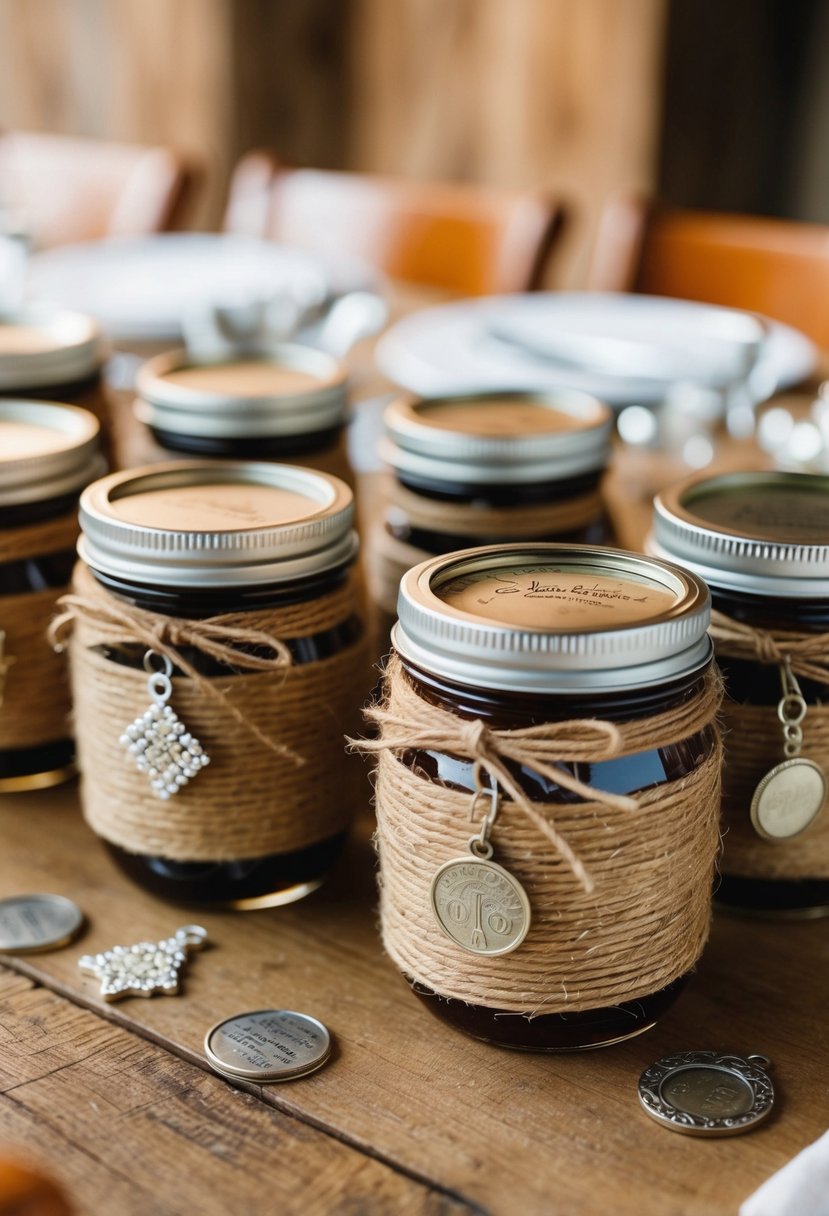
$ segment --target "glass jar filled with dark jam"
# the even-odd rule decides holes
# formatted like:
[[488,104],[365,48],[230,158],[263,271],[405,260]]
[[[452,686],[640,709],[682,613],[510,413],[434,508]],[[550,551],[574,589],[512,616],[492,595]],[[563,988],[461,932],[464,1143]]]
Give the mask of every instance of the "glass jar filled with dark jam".
[[[185,723],[208,755],[215,748],[211,763],[170,799],[169,833],[163,814],[157,830],[159,845],[152,854],[135,847],[128,819],[142,808],[125,807],[126,821],[113,824],[100,779],[102,745],[88,743],[87,696],[95,701],[95,689],[79,690],[80,668],[74,652],[79,628],[72,637],[73,679],[84,811],[122,869],[140,885],[174,902],[253,908],[289,903],[318,888],[340,853],[353,807],[343,770],[343,734],[352,727],[364,690],[357,675],[344,690],[329,688],[325,665],[351,652],[362,667],[363,623],[350,572],[357,553],[351,490],[337,478],[280,463],[202,462],[168,463],[113,475],[92,485],[81,499],[81,565],[116,603],[151,612],[162,630],[165,617],[191,625],[198,636],[230,614],[240,630],[255,613],[256,628],[271,636],[268,614],[295,622],[283,637],[290,654],[290,670],[313,676],[311,690],[280,715],[286,686],[279,681],[263,690],[260,699],[272,699],[271,736],[278,746],[289,730],[298,747],[314,746],[314,772],[294,806],[290,789],[261,764],[268,753],[261,736],[242,732],[237,755],[220,752],[222,721]],[[221,856],[209,836],[197,856],[181,856],[182,846],[172,841],[173,824],[183,809],[198,818],[202,799],[216,799],[217,783],[248,772],[251,781],[240,786],[253,827],[279,819],[302,844],[274,851],[259,847],[257,835],[240,856]],[[226,634],[223,655],[184,640],[176,653],[200,678],[220,682],[247,669],[227,657],[226,651],[267,655],[270,648]],[[126,667],[146,671],[147,644],[132,639],[127,625],[123,643],[93,647],[108,660],[107,681]],[[115,770],[131,761],[118,743],[130,716],[125,710],[105,744],[106,766]],[[239,809],[230,799],[218,812],[208,832],[220,835]],[[170,705],[176,710],[177,691],[190,677],[174,666]],[[135,801],[151,798],[144,777],[132,790]],[[319,606],[339,596],[323,620]],[[282,641],[276,622],[272,635]]]
[[[723,807],[726,829],[721,881],[716,894],[718,904],[756,913],[793,916],[829,913],[829,804],[824,796],[829,783],[829,477],[785,472],[736,472],[714,476],[695,476],[657,497],[649,552],[680,562],[708,581],[714,609],[726,619],[720,623],[715,615],[715,647],[726,684]],[[813,674],[828,673],[820,679],[799,671],[797,658],[792,659],[794,676],[804,700],[803,744],[795,754],[788,753],[778,709],[783,693],[787,635],[793,635],[811,651]],[[752,654],[751,630],[777,637],[776,652]],[[749,629],[736,651],[731,621]],[[777,766],[782,766],[773,784],[760,785]]]
[[345,445],[348,404],[347,370],[342,362],[322,351],[297,344],[282,343],[248,352],[243,351],[214,358],[192,357],[184,350],[170,351],[147,362],[138,372],[135,412],[164,452],[220,458],[295,461],[352,482]]
[[601,480],[609,458],[613,416],[597,399],[577,392],[502,392],[422,399],[405,397],[391,403],[384,415],[386,434],[381,451],[391,471],[384,517],[374,538],[371,575],[373,597],[387,616],[394,620],[399,582],[406,569],[430,555],[438,555],[469,546],[528,540],[609,543],[612,539],[601,496]]
[[[584,719],[627,723],[661,714],[700,696],[713,655],[708,637],[709,597],[703,582],[671,565],[613,549],[549,544],[526,544],[466,550],[416,566],[402,578],[391,660],[420,699],[463,722],[478,721],[489,731],[516,731]],[[530,938],[511,953],[522,998],[526,979],[524,950],[545,949],[545,933],[557,936],[558,963],[534,974],[531,1009],[518,1012],[455,990],[447,973],[465,951],[443,941],[447,964],[430,971],[427,960],[403,969],[416,994],[441,1018],[477,1038],[513,1048],[551,1052],[607,1045],[647,1030],[680,992],[690,967],[659,969],[661,980],[641,986],[652,944],[646,934],[638,945],[629,989],[592,1005],[588,994],[574,1010],[570,961],[594,948],[589,966],[597,992],[608,991],[603,981],[625,967],[623,950],[603,953],[592,934],[612,913],[602,906],[636,905],[636,860],[626,865],[623,845],[611,879],[599,880],[585,910],[566,912],[557,893],[537,881],[536,855],[547,846],[542,835],[532,848],[510,843],[507,828],[494,823],[494,858],[518,877],[526,890],[532,918]],[[441,788],[473,796],[476,786],[474,760],[441,747],[418,746],[396,753],[401,763],[423,781],[423,806],[409,808],[407,882],[399,887],[386,867],[396,865],[392,850],[385,848],[382,781],[377,794],[383,930],[424,914],[428,896],[406,894],[421,882],[427,892],[432,874],[459,852],[479,823],[461,813],[454,845],[445,840],[433,857],[431,841],[443,837],[430,827],[419,845],[419,817],[425,822]],[[685,738],[597,761],[560,764],[592,789],[634,797],[684,778],[712,758],[717,739],[707,720]],[[552,818],[584,805],[583,831],[597,808],[523,761],[507,761],[510,774],[528,799]],[[703,884],[691,893],[706,921],[718,835],[714,808],[707,829],[687,844],[703,859]],[[670,857],[652,857],[654,884],[675,882]],[[485,953],[472,960],[472,984],[485,980],[492,960]],[[417,922],[417,938],[441,937],[434,924]],[[571,891],[572,875],[562,866],[558,892]],[[690,924],[674,923],[678,935],[694,936]],[[664,920],[687,912],[660,910]],[[418,909],[395,906],[413,897]]]
[[47,787],[74,775],[74,749],[69,722],[69,694],[64,661],[51,650],[46,634],[58,598],[67,588],[75,558],[78,497],[82,488],[103,472],[99,423],[91,413],[73,406],[26,400],[0,399],[0,791],[8,792]]
[[17,398],[29,398],[69,403],[87,409],[101,424],[104,440],[108,437],[109,407],[102,372],[105,355],[105,345],[97,322],[83,314],[46,305],[30,305],[14,317],[0,320],[0,395]]

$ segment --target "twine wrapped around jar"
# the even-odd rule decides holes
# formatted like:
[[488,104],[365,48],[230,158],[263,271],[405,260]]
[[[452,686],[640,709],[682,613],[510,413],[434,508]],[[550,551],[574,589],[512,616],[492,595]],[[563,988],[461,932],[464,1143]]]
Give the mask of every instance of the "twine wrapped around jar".
[[[0,750],[34,748],[71,737],[69,692],[65,661],[48,646],[47,631],[58,599],[66,587],[49,588],[0,597]],[[8,528],[0,532],[0,565],[73,551],[78,533],[77,511],[72,511],[56,518],[18,528]]]
[[[377,754],[376,799],[382,930],[385,949],[402,972],[440,995],[528,1016],[600,1008],[652,994],[688,972],[698,959],[708,934],[712,879],[717,852],[721,751],[715,720],[722,693],[718,672],[709,671],[698,694],[657,715],[619,723],[585,720],[554,722],[513,730],[496,730],[475,719],[464,719],[423,699],[394,656],[386,671],[384,703],[367,713],[379,728],[379,738],[355,746]],[[521,882],[530,900],[533,918],[526,940],[511,954],[483,957],[465,952],[443,933],[431,915],[430,888],[435,873],[447,860],[468,854],[470,795],[433,781],[407,762],[408,751],[432,749],[477,762],[501,790],[502,800],[492,837],[496,860]],[[693,772],[627,798],[577,782],[562,765],[572,761],[591,762],[668,746],[699,734],[702,757]],[[513,777],[516,764],[545,776],[583,799],[553,804],[531,802]]]
[[[723,816],[726,833],[724,871],[740,877],[763,879],[829,878],[829,808],[825,807],[805,831],[791,838],[770,841],[760,837],[752,826],[749,810],[758,783],[771,768],[784,759],[782,727],[775,707],[740,704],[725,696],[722,715],[725,738],[725,763],[723,781]],[[758,629],[716,610],[712,615],[711,633],[718,656],[778,667],[788,660],[794,674],[826,686],[829,698],[829,634]],[[802,756],[819,764],[829,782],[829,703],[809,704],[803,727]]]
[[[344,625],[355,616],[356,600],[353,579],[313,600],[196,620],[171,617],[139,609],[106,591],[82,563],[75,570],[73,593],[62,600],[64,614],[53,623],[53,641],[59,646],[68,638],[83,805],[86,819],[98,835],[130,852],[179,860],[238,860],[297,850],[333,836],[348,827],[362,782],[342,744],[342,735],[353,724],[370,675],[362,629],[332,657],[295,664],[288,643]],[[174,665],[172,707],[211,757],[210,766],[168,801],[159,801],[118,740],[129,723],[148,708],[147,674],[109,656],[135,647],[154,650]],[[201,675],[194,653],[229,668],[227,675]]]
[[[594,523],[602,514],[602,498],[596,488],[580,496],[539,503],[510,505],[496,507],[474,502],[461,502],[430,498],[414,492],[393,478],[387,478],[384,497],[390,515],[401,513],[410,527],[453,537],[468,537],[470,546],[485,540],[534,540],[564,536]],[[400,580],[407,570],[434,555],[394,536],[382,521],[373,528],[367,552],[367,574],[372,598],[385,613],[394,617]]]

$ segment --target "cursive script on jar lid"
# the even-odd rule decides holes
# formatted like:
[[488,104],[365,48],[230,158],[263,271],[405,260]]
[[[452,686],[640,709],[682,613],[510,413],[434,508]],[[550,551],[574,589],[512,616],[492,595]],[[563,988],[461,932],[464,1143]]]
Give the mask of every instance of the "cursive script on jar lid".
[[590,689],[595,691],[645,686],[701,669],[711,658],[711,645],[706,633],[710,615],[710,597],[704,584],[693,575],[661,561],[613,549],[579,545],[526,543],[465,550],[427,561],[411,569],[401,580],[394,644],[399,653],[414,664],[462,684],[519,691],[551,693]]

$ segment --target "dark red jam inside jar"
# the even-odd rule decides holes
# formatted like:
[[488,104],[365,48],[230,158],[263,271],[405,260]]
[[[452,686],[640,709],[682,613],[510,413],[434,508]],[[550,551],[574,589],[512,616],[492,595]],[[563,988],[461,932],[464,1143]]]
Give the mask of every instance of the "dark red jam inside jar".
[[[829,634],[829,478],[804,474],[752,472],[689,479],[656,499],[653,531],[648,550],[686,565],[708,582],[714,610],[755,629],[810,634]],[[729,867],[729,837],[726,833],[716,901],[721,906],[756,914],[791,916],[829,913],[829,873],[801,876],[734,873]],[[784,760],[782,729],[777,726],[776,708],[781,698],[780,667],[728,654],[725,644],[716,644],[718,664],[723,673],[729,699],[743,706],[768,706],[775,743],[757,764],[757,782],[776,763]],[[829,703],[829,686],[799,674],[798,681],[808,707]],[[749,821],[749,804],[728,809]],[[728,732],[723,792],[728,796]],[[829,757],[819,758],[829,781]],[[778,845],[772,840],[767,845],[769,859]],[[829,814],[825,804],[819,816]]]
[[[82,553],[98,582],[118,598],[154,613],[197,620],[225,614],[309,603],[347,586],[357,544],[352,530],[353,504],[349,489],[337,479],[290,466],[230,463],[200,464],[169,464],[123,474],[99,484],[84,501]],[[296,850],[236,860],[183,860],[137,853],[105,839],[104,843],[122,870],[137,884],[171,902],[248,909],[291,903],[318,888],[341,853],[347,832],[341,831]],[[164,529],[199,527],[236,532],[241,547],[234,557],[229,547],[211,570],[209,552],[200,564],[176,567],[169,552],[152,580],[147,576],[150,549],[126,559],[100,545],[94,523],[110,514],[149,529],[163,521]],[[294,664],[303,665],[329,658],[358,643],[365,628],[355,599],[353,610],[334,626],[286,641]],[[207,678],[226,676],[233,670],[194,647],[181,647],[180,656]],[[146,647],[133,645],[103,651],[112,662],[141,670]],[[262,789],[264,815],[275,792]],[[340,746],[341,737],[332,726],[332,746]],[[266,542],[255,540],[265,527],[270,535]],[[173,686],[182,673],[173,668]],[[106,482],[120,483],[103,492]],[[209,767],[198,780],[209,780]]]
[[[464,719],[478,719],[493,729],[513,729],[576,718],[627,721],[660,713],[698,695],[713,657],[705,632],[709,600],[704,585],[661,563],[650,565],[632,554],[584,546],[500,546],[456,555],[418,567],[407,575],[401,588],[400,619],[392,637],[406,676],[423,699]],[[661,989],[609,1007],[532,1016],[457,999],[435,991],[421,977],[407,976],[415,993],[435,1015],[476,1038],[505,1047],[541,1051],[564,1051],[607,1045],[646,1031],[674,1001],[688,978],[682,974]],[[590,786],[619,794],[635,794],[688,775],[709,756],[716,737],[707,726],[681,742],[602,762],[561,765]],[[474,763],[438,750],[422,749],[404,753],[400,760],[433,784],[474,794]],[[532,802],[554,806],[582,799],[525,765],[508,762],[511,773]],[[560,632],[582,637],[588,650],[574,663],[566,658],[566,647],[554,658],[538,650],[538,636]],[[605,626],[597,633],[595,616],[611,619],[607,627],[620,629],[620,642],[638,628],[642,638],[638,646],[625,646],[627,662],[607,658]],[[617,605],[616,612],[584,601],[587,585],[599,596],[633,590],[638,603],[629,610]],[[447,615],[443,625],[470,626],[467,641],[433,626],[442,606]],[[683,642],[667,642],[671,621],[684,619]]]
[[[63,660],[52,661],[44,627],[43,636],[33,641],[27,628],[24,641],[18,639],[14,621],[6,613],[14,600],[15,617],[25,610],[26,596],[37,596],[40,604],[44,593],[54,588],[54,602],[67,589],[75,559],[76,512],[79,493],[85,484],[104,471],[99,449],[99,423],[87,411],[50,402],[0,399],[0,540],[10,555],[0,563],[0,681],[4,695],[0,699],[0,793],[48,787],[74,775],[74,743],[68,732],[68,690],[59,677]],[[54,704],[47,706],[39,696],[29,708],[25,688],[16,682],[24,672],[43,671],[43,660],[53,668]],[[4,713],[14,720],[15,746],[2,743]],[[65,533],[65,541],[48,536],[57,520],[56,534]],[[51,615],[54,605],[47,597],[46,615]],[[39,540],[37,525],[45,525]]]
[[345,444],[347,413],[347,372],[344,364],[324,352],[295,344],[284,343],[257,350],[198,360],[179,350],[160,355],[142,366],[137,379],[136,416],[148,426],[157,443],[171,452],[217,458],[294,460],[351,481]]

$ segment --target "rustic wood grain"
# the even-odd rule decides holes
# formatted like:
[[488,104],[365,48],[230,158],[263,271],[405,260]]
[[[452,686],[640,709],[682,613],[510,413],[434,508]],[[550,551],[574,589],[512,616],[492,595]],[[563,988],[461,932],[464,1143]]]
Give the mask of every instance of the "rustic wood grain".
[[255,1216],[274,1211],[305,1216],[351,1213],[369,1216],[457,1216],[474,1211],[468,1205],[421,1185],[364,1154],[197,1069],[173,1055],[6,970],[0,968],[0,1136],[6,1153],[20,1147],[62,1185],[82,1216],[192,1216]]
[[[167,906],[124,881],[81,821],[72,788],[6,798],[0,806],[3,891],[54,890],[77,899],[90,918],[84,938],[60,953],[5,959],[7,964],[192,1062],[203,1064],[201,1042],[208,1025],[237,1011],[272,1005],[299,1008],[323,1019],[337,1038],[336,1057],[324,1070],[295,1084],[261,1091],[262,1100],[494,1214],[613,1216],[732,1216],[742,1198],[823,1130],[829,1120],[829,1034],[824,1013],[829,995],[829,935],[826,922],[776,923],[720,918],[710,946],[690,989],[655,1031],[612,1049],[557,1058],[516,1054],[485,1046],[442,1026],[416,1001],[380,951],[375,929],[373,858],[366,821],[332,881],[314,896],[290,908],[248,914],[196,913]],[[730,1140],[704,1141],[671,1135],[639,1111],[635,1085],[640,1071],[661,1053],[700,1047],[769,1054],[780,1091],[779,1114],[751,1135]],[[196,915],[208,927],[214,947],[196,956],[186,975],[184,996],[104,1005],[75,967],[80,953],[167,933]]]

